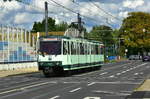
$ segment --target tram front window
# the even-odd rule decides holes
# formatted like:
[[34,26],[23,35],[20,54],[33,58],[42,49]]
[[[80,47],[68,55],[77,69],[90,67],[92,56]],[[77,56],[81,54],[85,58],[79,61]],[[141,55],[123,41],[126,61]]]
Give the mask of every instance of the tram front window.
[[61,41],[47,41],[49,42],[42,41],[44,42],[40,42],[40,51],[41,53],[45,53],[51,55],[57,55],[61,54]]

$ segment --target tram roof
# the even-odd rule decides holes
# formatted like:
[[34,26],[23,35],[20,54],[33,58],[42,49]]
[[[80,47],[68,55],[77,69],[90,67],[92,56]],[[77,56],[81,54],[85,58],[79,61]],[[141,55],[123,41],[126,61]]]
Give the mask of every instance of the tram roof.
[[75,38],[64,36],[59,36],[50,35],[46,36],[40,36],[39,39],[46,38],[55,38],[62,39],[66,39],[70,40],[68,39],[72,40],[70,39],[75,40],[79,40],[86,41],[94,43],[98,43],[103,44],[102,42],[98,41],[92,40],[81,38]]

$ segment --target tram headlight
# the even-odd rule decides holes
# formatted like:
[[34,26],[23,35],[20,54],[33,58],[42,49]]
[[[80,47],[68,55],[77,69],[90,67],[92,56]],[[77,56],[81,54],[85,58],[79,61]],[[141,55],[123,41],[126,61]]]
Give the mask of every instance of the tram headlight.
[[40,56],[42,54],[39,50],[38,53]]
[[60,63],[58,62],[56,63],[57,67]]
[[56,62],[56,65],[59,66],[61,65],[61,62]]

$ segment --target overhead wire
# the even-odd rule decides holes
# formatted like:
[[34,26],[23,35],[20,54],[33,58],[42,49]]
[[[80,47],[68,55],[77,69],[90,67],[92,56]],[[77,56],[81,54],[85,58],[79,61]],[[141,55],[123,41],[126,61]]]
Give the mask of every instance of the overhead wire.
[[[65,9],[77,15],[78,13],[79,12],[75,12],[73,9],[66,7],[65,6],[61,4],[56,2],[57,1],[51,0],[49,0],[56,4]],[[91,20],[97,22],[97,20],[93,18],[92,18],[81,14],[79,15],[83,17]],[[48,1],[48,3],[49,3],[49,2]]]
[[[108,25],[112,27],[113,26],[109,23],[107,21],[108,18],[106,18],[98,13],[96,14],[98,14],[102,17],[106,19],[106,22],[102,21],[104,20],[100,20],[107,24]],[[73,3],[79,6],[80,6],[80,4],[74,1],[72,1]],[[92,10],[88,8],[84,8],[87,9],[89,11],[90,11]],[[112,23],[113,23],[113,22],[112,21]]]
[[[57,5],[52,5],[54,6],[59,5],[56,7],[60,7],[69,11],[75,14],[78,14],[78,12],[74,11],[74,10],[63,5],[53,0],[49,0],[46,2],[49,2],[47,3],[51,5],[49,1],[50,1],[56,4]],[[42,14],[45,9],[39,7],[31,4],[28,2],[23,1],[25,0],[19,0],[18,2],[22,3],[26,5],[30,6],[30,7],[35,9],[35,8],[40,9],[41,12],[42,10]],[[80,14],[81,17],[88,19],[92,21],[97,24],[99,22],[97,20],[88,16]],[[58,14],[58,13],[52,11],[48,11],[49,13],[54,14]],[[40,11],[39,13],[37,9],[37,14],[40,14]],[[66,15],[65,17],[67,17]],[[59,14],[59,15],[60,15],[61,14]]]
[[98,5],[95,3],[93,2],[95,1],[89,0],[88,1],[95,6],[106,14],[119,21],[121,21],[123,20],[113,15],[106,11]]

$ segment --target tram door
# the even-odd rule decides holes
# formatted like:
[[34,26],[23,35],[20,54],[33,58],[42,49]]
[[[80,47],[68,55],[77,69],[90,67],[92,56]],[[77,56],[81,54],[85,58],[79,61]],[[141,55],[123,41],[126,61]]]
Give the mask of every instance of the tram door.
[[78,64],[78,59],[76,47],[76,42],[71,42],[71,47],[70,45],[71,49],[71,58],[70,56],[71,60],[71,64],[74,66]]
[[64,64],[67,65],[69,64],[69,56],[68,58],[69,52],[69,42],[67,41],[63,41],[63,54],[64,58],[63,56]]

